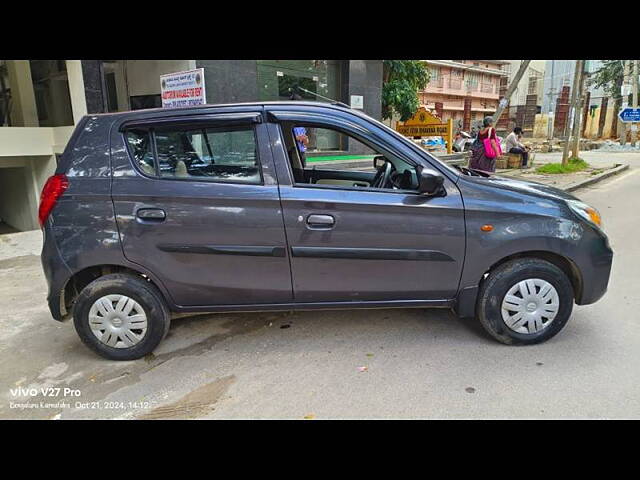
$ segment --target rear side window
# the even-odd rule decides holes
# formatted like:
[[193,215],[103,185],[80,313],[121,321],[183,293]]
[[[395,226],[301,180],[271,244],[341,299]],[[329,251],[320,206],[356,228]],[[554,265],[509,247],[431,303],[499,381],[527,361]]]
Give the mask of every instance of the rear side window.
[[154,158],[151,143],[151,136],[149,131],[138,129],[133,129],[126,132],[127,141],[130,147],[132,156],[135,163],[146,175],[155,175]]
[[[159,177],[164,178],[258,184],[262,183],[254,128],[247,127],[202,128],[172,126],[156,128],[146,132],[133,129],[126,132],[131,154],[136,165],[147,175],[156,175],[156,167]],[[152,144],[149,148],[150,141],[155,141],[155,156]]]

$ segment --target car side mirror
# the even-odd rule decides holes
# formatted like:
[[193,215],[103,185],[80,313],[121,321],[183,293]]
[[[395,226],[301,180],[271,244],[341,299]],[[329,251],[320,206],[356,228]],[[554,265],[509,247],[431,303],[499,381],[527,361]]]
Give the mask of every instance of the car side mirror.
[[376,170],[377,170],[385,163],[386,159],[384,155],[376,155],[373,159],[373,165]]
[[443,175],[432,169],[426,168],[422,168],[419,172],[418,176],[419,184],[418,190],[422,194],[428,195],[432,195],[438,193],[442,187],[444,180]]

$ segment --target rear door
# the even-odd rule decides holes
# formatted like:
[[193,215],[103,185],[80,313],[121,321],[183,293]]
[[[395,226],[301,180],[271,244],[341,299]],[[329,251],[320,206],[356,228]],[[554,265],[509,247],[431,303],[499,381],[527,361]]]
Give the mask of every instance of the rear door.
[[[364,181],[353,181],[348,184],[308,183],[307,175],[302,183],[295,182],[286,145],[292,142],[282,137],[294,123],[309,129],[329,129],[349,137],[347,144],[362,141],[375,148],[377,153],[407,158],[407,151],[395,150],[392,141],[382,129],[375,130],[336,115],[290,112],[273,107],[270,111],[269,131],[280,184],[281,199],[290,251],[295,302],[312,302],[442,300],[452,298],[457,291],[464,259],[465,235],[463,204],[458,188],[447,177],[444,184],[446,196],[428,197],[409,191],[370,188]],[[312,154],[318,152],[306,151],[308,165]]]
[[163,282],[176,304],[185,306],[234,305],[292,302],[292,289],[283,222],[271,153],[267,143],[267,134],[259,111],[189,117],[152,119],[121,125],[112,135],[113,181],[112,192],[119,232],[125,255],[129,260],[144,266]]

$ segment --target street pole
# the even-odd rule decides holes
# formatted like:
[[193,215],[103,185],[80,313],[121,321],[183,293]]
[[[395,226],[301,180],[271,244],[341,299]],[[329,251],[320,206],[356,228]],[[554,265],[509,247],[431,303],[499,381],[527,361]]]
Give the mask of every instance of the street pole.
[[547,121],[548,119],[548,141],[551,142],[553,135],[553,127],[551,119],[553,110],[553,98],[555,77],[554,76],[554,60],[551,60],[551,70],[550,87],[548,95],[549,95],[549,107]]
[[[633,108],[638,108],[638,60],[634,60],[633,63],[632,93],[632,98]],[[636,147],[637,135],[638,124],[632,124],[631,131],[631,138],[632,146]]]
[[574,117],[572,137],[573,141],[571,151],[572,153],[571,158],[579,158],[579,150],[581,135],[581,127],[584,107],[585,95],[585,84],[586,74],[585,70],[586,66],[586,62],[581,59],[580,72],[580,79],[577,102]]
[[498,122],[504,110],[509,103],[511,97],[513,93],[517,87],[527,68],[532,60],[523,60],[519,68],[519,69],[508,88],[503,99],[500,99],[497,109],[493,117],[493,123],[494,127],[497,127]]
[[[625,59],[623,85],[626,86],[629,84],[630,68],[630,61]],[[622,122],[622,132],[620,140],[620,145],[626,145],[627,134],[628,130],[628,125],[626,122]],[[628,106],[628,95],[622,95],[622,100],[621,110]]]
[[[567,120],[573,125],[575,124],[577,112],[577,105],[578,93],[583,65],[583,60],[577,60],[575,66],[574,75],[571,93],[571,99],[570,104],[571,106],[569,118]],[[568,165],[569,151],[570,129],[566,128],[565,140],[563,149],[562,164],[564,166]],[[569,124],[566,125],[568,128]]]

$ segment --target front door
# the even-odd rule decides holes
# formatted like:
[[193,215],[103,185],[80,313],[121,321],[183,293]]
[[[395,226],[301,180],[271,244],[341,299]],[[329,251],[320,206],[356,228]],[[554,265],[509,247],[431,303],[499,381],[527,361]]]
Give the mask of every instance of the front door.
[[[176,304],[184,306],[233,305],[292,302],[292,293],[289,263],[278,192],[264,124],[260,123],[259,113],[245,113],[236,117],[230,114],[174,120],[163,118],[160,122],[126,125],[112,139],[112,143],[123,142],[127,149],[115,150],[115,164],[112,192],[121,241],[126,259],[144,266],[163,282]],[[118,155],[129,157],[119,164]]]
[[[360,125],[357,130],[334,119],[325,125],[322,115],[314,119],[312,114],[304,118],[294,115],[287,121],[286,111],[268,127],[278,174],[286,232],[290,249],[295,302],[318,302],[440,300],[453,298],[457,290],[464,258],[465,240],[463,209],[460,192],[452,181],[445,179],[445,196],[428,197],[411,190],[411,184],[415,182],[415,168],[403,162],[401,153],[389,151],[389,143],[378,149],[374,142],[376,137]],[[375,188],[373,161],[368,171],[338,170],[356,157],[373,159],[378,153],[394,161],[394,184],[389,183],[381,188]],[[307,142],[306,148],[288,137],[293,128],[315,129],[316,146]],[[330,151],[331,145],[346,145],[349,150],[340,152]],[[331,159],[331,164],[323,160],[322,140],[330,148],[324,151]],[[305,157],[305,163],[295,157]]]

